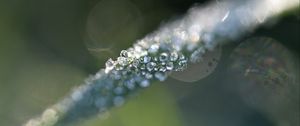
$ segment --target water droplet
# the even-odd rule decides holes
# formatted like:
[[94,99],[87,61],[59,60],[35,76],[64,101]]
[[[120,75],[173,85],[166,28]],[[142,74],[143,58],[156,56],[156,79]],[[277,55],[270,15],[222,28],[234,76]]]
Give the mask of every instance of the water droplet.
[[109,82],[105,84],[103,88],[103,89],[108,90],[112,90],[114,88],[114,84],[111,82]]
[[149,54],[148,53],[146,50],[142,50],[144,51],[141,51],[139,55],[141,56],[145,56]]
[[125,81],[125,86],[130,90],[136,89],[135,88],[135,80],[134,79],[130,79]]
[[120,54],[121,57],[128,57],[128,52],[126,50],[122,50]]
[[161,72],[156,72],[154,76],[160,81],[162,81],[166,80],[167,76],[165,73]]
[[140,75],[136,75],[132,78],[134,78],[135,82],[139,82],[143,80],[143,79]]
[[118,63],[122,66],[128,65],[128,62],[126,58],[124,57],[118,57],[117,59]]
[[143,63],[140,67],[141,70],[145,70],[146,69],[146,65],[144,64]]
[[146,71],[142,71],[141,73],[142,75],[146,75]]
[[172,62],[168,62],[166,65],[166,69],[169,70],[173,70],[174,66],[174,63]]
[[159,60],[162,62],[164,62],[168,60],[168,54],[166,53],[161,53],[159,57]]
[[111,78],[116,79],[114,80],[118,80],[121,79],[121,75],[119,71],[115,70],[113,70],[111,74]]
[[114,68],[114,62],[111,58],[106,62],[105,66],[106,64],[105,73],[107,73]]
[[186,60],[185,56],[182,54],[179,55],[179,60]]
[[95,103],[94,103],[97,108],[102,108],[106,107],[107,101],[107,99],[103,97],[100,97],[95,99]]
[[149,87],[150,85],[150,84],[149,80],[144,80],[140,82],[140,86],[146,88],[144,87]]
[[139,61],[135,59],[135,60],[132,61],[132,66],[136,68],[138,68],[139,62]]
[[153,61],[157,62],[159,60],[157,59],[159,58],[155,57],[154,56]]
[[179,65],[175,71],[181,71],[187,68],[187,61],[186,60],[182,60],[178,62],[178,66]]
[[150,73],[146,73],[145,76],[146,79],[152,79],[153,75]]
[[134,50],[132,48],[129,48],[133,50],[131,50],[127,51],[127,56],[132,59],[136,57],[135,54]]
[[155,68],[156,64],[157,63],[151,62],[146,64],[148,65],[146,66],[148,71],[151,71]]
[[154,54],[152,53],[157,53],[159,49],[159,45],[157,44],[153,44],[153,46],[152,44],[148,50],[148,52]]
[[130,72],[130,70],[129,72],[126,68],[126,70],[121,71],[122,76],[127,76]]
[[125,91],[123,87],[118,86],[118,88],[117,86],[114,90],[114,92],[116,95],[120,95],[124,93]]
[[115,67],[117,71],[123,70],[124,68],[122,65],[118,64],[117,63]]
[[75,91],[71,94],[71,98],[75,101],[78,101],[82,99],[83,97],[82,91],[81,90],[77,90]]
[[118,107],[122,106],[125,102],[125,99],[121,96],[116,96],[113,100],[113,104]]
[[172,52],[170,55],[170,61],[176,61],[178,58],[178,53],[176,52]]
[[144,56],[143,59],[143,63],[149,63],[151,61],[151,57],[149,56]]
[[141,52],[143,49],[140,45],[136,44],[134,44],[134,50],[137,52]]

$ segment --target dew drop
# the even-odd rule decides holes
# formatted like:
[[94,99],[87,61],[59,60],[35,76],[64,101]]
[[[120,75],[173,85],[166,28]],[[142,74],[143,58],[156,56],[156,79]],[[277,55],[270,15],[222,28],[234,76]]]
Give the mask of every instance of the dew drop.
[[78,91],[74,91],[71,95],[71,97],[74,101],[78,101],[82,99],[83,97],[82,91],[80,90],[76,90]]
[[162,81],[166,80],[167,76],[165,73],[161,72],[156,72],[154,76],[160,81]]
[[149,56],[144,56],[143,59],[144,64],[145,63],[149,63],[151,61],[151,57]]
[[136,68],[138,68],[139,62],[138,60],[133,60],[132,62],[132,66]]
[[125,81],[125,86],[130,90],[136,89],[135,88],[135,80],[134,79],[130,79]]
[[172,62],[168,62],[166,65],[166,69],[169,70],[173,70],[174,66],[174,63]]
[[105,73],[107,73],[114,68],[114,61],[110,58],[105,64],[106,68],[105,69]]
[[182,60],[178,62],[178,66],[176,70],[175,68],[175,71],[181,71],[185,69],[186,69],[187,65],[187,60]]
[[111,78],[116,79],[114,80],[118,80],[121,79],[121,75],[119,71],[115,70],[113,70],[111,74]]
[[153,61],[158,62],[158,58],[156,56],[155,58],[154,56]]
[[118,107],[122,106],[125,102],[125,99],[121,96],[116,96],[113,100],[113,104]]
[[124,57],[118,57],[117,59],[118,63],[122,66],[128,65],[128,62],[126,58]]
[[146,79],[152,79],[153,75],[150,73],[146,73],[145,76]]
[[151,86],[150,85],[150,84],[149,80],[144,80],[142,81],[141,81],[139,85],[144,88],[147,87]]
[[161,53],[159,57],[159,60],[162,62],[164,62],[168,60],[168,54],[166,53]]
[[172,52],[170,55],[170,61],[176,61],[178,58],[178,53],[176,52]]
[[146,66],[148,71],[151,71],[155,68],[156,64],[157,63],[151,62],[149,64],[148,62]]
[[120,54],[121,57],[128,57],[128,52],[126,50],[122,50]]
[[117,86],[114,90],[114,92],[116,95],[120,95],[124,93],[125,91],[123,87],[118,86],[118,88]]
[[143,63],[140,67],[141,70],[145,70],[146,69],[146,65],[144,64]]
[[148,50],[148,52],[154,54],[152,53],[157,53],[159,49],[159,45],[157,44],[153,44],[153,46],[152,44]]
[[164,72],[166,72],[167,68],[166,70],[166,67],[161,67],[160,66],[159,71]]
[[100,97],[94,100],[96,101],[94,103],[97,108],[102,108],[106,107],[107,101],[107,99],[103,97]]

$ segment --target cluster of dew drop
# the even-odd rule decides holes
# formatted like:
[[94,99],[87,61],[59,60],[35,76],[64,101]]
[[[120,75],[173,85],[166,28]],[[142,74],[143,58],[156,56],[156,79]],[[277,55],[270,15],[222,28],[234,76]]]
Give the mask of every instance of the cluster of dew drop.
[[[169,74],[173,71],[183,71],[187,66],[189,57],[187,55],[182,53],[187,51],[180,50],[184,47],[184,44],[179,44],[177,42],[186,43],[183,39],[179,39],[182,35],[175,35],[167,37],[162,36],[156,37],[147,37],[139,41],[133,45],[133,47],[126,50],[122,50],[119,57],[116,58],[116,60],[110,59],[106,62],[105,72],[108,76],[113,82],[116,96],[114,102],[114,104],[118,106],[125,100],[119,97],[123,96],[124,92],[130,92],[138,88],[144,88],[149,87],[152,81],[162,81],[166,80]],[[176,40],[173,39],[176,38]],[[177,46],[180,45],[180,47]]]
[[195,31],[195,27],[191,27],[193,30],[178,28],[178,27],[171,30],[170,29],[166,29],[162,32],[150,35],[141,40],[136,43],[130,48],[126,50],[122,50],[119,57],[116,58],[116,60],[110,59],[106,62],[105,72],[112,83],[114,92],[113,104],[116,106],[121,106],[124,102],[124,94],[129,93],[139,88],[145,88],[150,86],[153,81],[162,81],[166,80],[168,76],[174,71],[182,71],[186,69],[188,64],[188,61],[193,62],[197,62],[201,60],[201,55],[205,54],[207,43],[200,43],[200,37],[199,26]]
[[[69,98],[64,99],[64,101],[54,107],[57,108],[63,113],[67,113],[63,116],[68,121],[68,117],[73,118],[74,115],[87,115],[98,114],[100,117],[110,115],[108,110],[112,107],[119,107],[123,105],[128,96],[134,95],[140,89],[148,88],[154,81],[165,81],[172,72],[183,71],[187,68],[188,62],[198,61],[197,57],[205,52],[206,48],[205,45],[201,46],[195,41],[206,41],[199,39],[200,35],[195,39],[195,33],[190,39],[188,30],[178,29],[169,30],[169,29],[161,33],[154,34],[147,36],[143,39],[138,41],[130,48],[121,51],[120,56],[115,59],[116,60],[110,59],[105,63],[105,69],[101,69],[95,76],[92,76],[86,80],[86,84],[76,88],[71,94]],[[190,47],[191,41],[194,43]],[[69,104],[69,107],[64,107]]]
[[[122,95],[126,91],[134,90],[138,88],[145,88],[150,86],[151,82],[156,80],[161,81],[165,81],[169,73],[172,71],[180,71],[186,68],[187,64],[187,58],[182,54],[178,52],[174,51],[170,52],[161,50],[159,46],[154,44],[147,50],[138,45],[135,45],[134,48],[130,48],[126,50],[121,51],[120,55],[115,62],[110,58],[106,63],[105,73],[107,73],[109,77],[113,80],[113,83],[117,84],[114,91],[116,95]],[[124,100],[119,97],[115,97],[114,104],[118,106],[121,100],[122,101]]]

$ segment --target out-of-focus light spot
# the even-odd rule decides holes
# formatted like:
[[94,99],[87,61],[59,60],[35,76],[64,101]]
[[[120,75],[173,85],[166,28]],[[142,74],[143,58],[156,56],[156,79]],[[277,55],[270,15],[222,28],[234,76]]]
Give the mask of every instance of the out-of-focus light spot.
[[284,120],[288,121],[289,125],[295,125],[300,116],[299,109],[299,66],[299,59],[293,56],[291,52],[277,41],[271,38],[265,37],[259,37],[255,38],[251,38],[241,43],[234,51],[231,55],[230,58],[232,62],[229,68],[229,74],[233,80],[232,80],[235,84],[242,99],[250,106],[265,112],[275,118],[275,120]]
[[134,3],[128,0],[102,0],[96,4],[94,8],[91,10],[87,19],[86,30],[86,35],[85,39],[86,45],[89,51],[97,57],[101,59],[107,59],[108,57],[112,57],[117,56],[118,52],[122,49],[130,45],[129,41],[134,41],[140,33],[139,31],[141,27],[142,21],[141,13],[139,9]]
[[221,47],[217,47],[214,51],[209,51],[204,54],[201,58],[199,62],[191,63],[189,63],[187,69],[183,70],[185,71],[173,72],[170,76],[174,79],[179,80],[185,82],[194,82],[204,78],[211,74],[215,69],[216,68],[221,57],[221,53],[222,51]]

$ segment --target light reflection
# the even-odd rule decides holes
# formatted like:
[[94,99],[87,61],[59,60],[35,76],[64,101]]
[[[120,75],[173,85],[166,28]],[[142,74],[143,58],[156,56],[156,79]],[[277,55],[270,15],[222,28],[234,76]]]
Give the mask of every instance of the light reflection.
[[277,41],[271,38],[265,37],[258,37],[256,38],[251,38],[241,43],[234,51],[231,55],[230,59],[231,59],[228,75],[232,75],[231,76],[232,81],[237,88],[239,94],[244,102],[248,105],[256,109],[260,110],[264,112],[273,119],[280,123],[284,122],[288,125],[296,125],[299,120],[300,115],[299,110],[299,76],[299,70],[298,72],[299,64],[299,59],[293,56],[291,52]]

